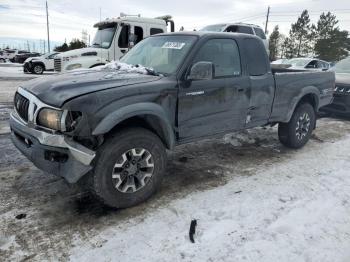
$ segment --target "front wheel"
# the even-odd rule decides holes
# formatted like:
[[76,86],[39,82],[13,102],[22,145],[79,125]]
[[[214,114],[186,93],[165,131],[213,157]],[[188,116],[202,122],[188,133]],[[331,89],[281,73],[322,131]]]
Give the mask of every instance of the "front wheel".
[[140,128],[132,128],[123,130],[108,138],[97,152],[97,159],[93,174],[92,185],[93,192],[102,202],[111,207],[122,208],[133,206],[142,202],[149,198],[156,190],[160,185],[166,163],[166,153],[164,145],[157,135],[146,129]]
[[295,110],[290,121],[287,123],[280,123],[278,130],[279,139],[282,144],[288,147],[297,149],[303,147],[309,140],[316,123],[316,117],[314,108],[309,103],[305,103],[299,105]]

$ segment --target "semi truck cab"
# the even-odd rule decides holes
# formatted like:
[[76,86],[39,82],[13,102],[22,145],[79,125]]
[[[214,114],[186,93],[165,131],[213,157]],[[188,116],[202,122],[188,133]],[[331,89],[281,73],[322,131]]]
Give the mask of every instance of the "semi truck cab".
[[129,16],[122,13],[118,18],[109,19],[96,23],[94,26],[97,30],[90,47],[72,50],[62,53],[55,58],[54,63],[54,70],[57,72],[63,72],[81,68],[91,68],[109,63],[111,61],[118,60],[132,47],[143,39],[156,34],[168,32],[168,24],[170,27],[170,31],[174,32],[174,22],[172,21],[170,16],[166,16],[155,18],[144,18],[139,16]]

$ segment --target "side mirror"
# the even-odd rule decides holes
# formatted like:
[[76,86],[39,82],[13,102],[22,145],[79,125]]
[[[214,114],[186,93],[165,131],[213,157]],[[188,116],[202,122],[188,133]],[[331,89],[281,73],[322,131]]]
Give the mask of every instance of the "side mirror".
[[214,75],[214,66],[212,62],[201,61],[196,63],[191,67],[190,72],[187,78],[187,80],[209,80],[213,79]]

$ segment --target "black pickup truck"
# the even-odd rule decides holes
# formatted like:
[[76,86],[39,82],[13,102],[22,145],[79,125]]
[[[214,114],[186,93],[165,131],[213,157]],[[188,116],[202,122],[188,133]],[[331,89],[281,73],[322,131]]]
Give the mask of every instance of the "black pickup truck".
[[166,165],[166,149],[171,150],[177,145],[252,127],[279,124],[278,133],[281,142],[287,147],[299,148],[305,145],[316,125],[315,112],[332,101],[335,82],[334,72],[307,72],[284,69],[271,69],[266,51],[261,40],[257,37],[243,34],[197,32],[185,33],[181,32],[152,36],[142,41],[127,53],[121,60],[101,68],[78,71],[30,81],[19,87],[14,99],[15,108],[10,117],[13,144],[40,169],[62,177],[70,183],[88,184],[94,194],[106,204],[115,207],[128,207],[143,201],[152,195],[160,184]]

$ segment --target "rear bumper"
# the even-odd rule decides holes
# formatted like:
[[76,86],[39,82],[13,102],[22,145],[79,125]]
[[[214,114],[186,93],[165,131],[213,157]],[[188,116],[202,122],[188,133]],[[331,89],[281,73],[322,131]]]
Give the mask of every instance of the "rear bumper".
[[330,104],[321,108],[320,111],[337,114],[350,116],[350,95],[335,95],[333,102]]
[[11,136],[13,143],[35,166],[44,171],[63,178],[70,183],[76,183],[78,180],[92,169],[91,163],[95,156],[95,152],[90,150],[75,142],[67,140],[63,135],[57,135],[51,134],[32,128],[27,127],[16,115],[16,113],[12,113],[10,118]]

